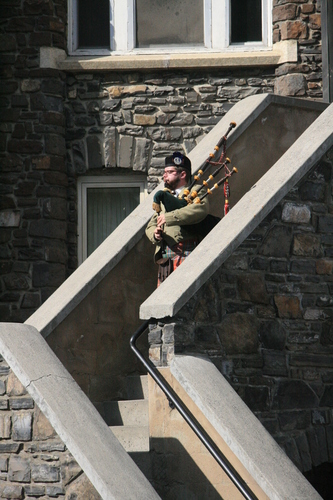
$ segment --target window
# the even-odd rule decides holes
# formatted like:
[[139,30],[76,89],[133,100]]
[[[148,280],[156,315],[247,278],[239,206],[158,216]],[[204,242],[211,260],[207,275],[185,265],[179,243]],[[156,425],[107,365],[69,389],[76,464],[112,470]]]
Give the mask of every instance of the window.
[[82,263],[143,200],[146,193],[145,180],[134,180],[130,181],[118,178],[102,177],[85,177],[78,180],[78,205],[79,209],[78,232],[78,256],[79,264]]
[[69,0],[69,50],[71,54],[83,55],[100,54],[152,53],[176,51],[180,52],[251,50],[266,49],[272,47],[272,0],[107,0]]

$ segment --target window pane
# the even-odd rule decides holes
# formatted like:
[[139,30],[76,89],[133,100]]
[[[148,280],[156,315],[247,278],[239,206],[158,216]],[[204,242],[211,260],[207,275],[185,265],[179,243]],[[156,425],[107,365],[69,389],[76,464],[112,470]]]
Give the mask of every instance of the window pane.
[[79,33],[79,48],[100,47],[105,47],[109,48],[110,44],[109,23],[109,0],[79,0],[78,5]]
[[258,41],[262,41],[262,23],[261,0],[231,0],[231,43],[240,43]]
[[136,47],[143,48],[165,45],[204,45],[203,14],[203,0],[136,0]]
[[87,188],[87,257],[91,254],[104,240],[138,205],[140,201],[140,187],[124,187],[120,188]]

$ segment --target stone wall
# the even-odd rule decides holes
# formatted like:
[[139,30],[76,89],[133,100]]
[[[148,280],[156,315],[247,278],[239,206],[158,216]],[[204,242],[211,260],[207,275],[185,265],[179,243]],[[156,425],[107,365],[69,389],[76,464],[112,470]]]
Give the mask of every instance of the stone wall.
[[333,224],[332,179],[333,151],[332,148],[317,166],[282,200],[203,287],[173,319],[152,326],[149,333],[150,357],[157,365],[165,366],[174,354],[194,352],[207,354],[258,418],[302,471],[307,471],[324,463],[333,462],[333,340],[333,300]]
[[4,360],[1,357],[0,362],[0,498],[13,499],[44,498],[63,498],[73,500],[83,498],[94,500],[100,500],[101,498],[74,459],[62,441]]
[[1,293],[0,314],[1,320],[23,322],[66,279],[70,265],[68,254],[68,244],[69,232],[67,207],[69,196],[65,157],[65,126],[63,114],[63,101],[65,94],[65,76],[60,71],[39,68],[39,50],[42,45],[65,49],[66,0],[42,1],[22,0],[4,0],[1,4],[1,22],[0,47],[1,73],[2,78],[0,90],[1,123],[0,129],[1,181],[0,216],[1,234],[0,262],[1,274],[0,287]]
[[298,41],[298,60],[297,64],[292,64],[286,63],[277,68],[275,72],[277,78],[275,84],[275,93],[283,95],[306,96],[316,99],[322,99],[322,63],[321,40],[321,0],[273,0],[273,42],[293,39]]
[[40,306],[77,266],[77,177],[83,175],[146,175],[150,190],[159,182],[158,169],[166,153],[179,149],[189,152],[197,143],[232,106],[237,101],[253,94],[266,92],[320,99],[322,95],[320,28],[320,1],[300,0],[293,2],[274,0],[273,15],[274,41],[296,39],[299,44],[299,59],[297,64],[284,64],[277,68],[248,68],[188,71],[160,71],[153,74],[142,72],[93,72],[67,73],[39,67],[39,47],[66,48],[67,1],[63,0],[3,0],[1,9],[2,29],[0,34],[1,84],[0,104],[2,115],[0,130],[1,183],[0,214],[1,235],[0,244],[0,316],[3,321],[24,321]]

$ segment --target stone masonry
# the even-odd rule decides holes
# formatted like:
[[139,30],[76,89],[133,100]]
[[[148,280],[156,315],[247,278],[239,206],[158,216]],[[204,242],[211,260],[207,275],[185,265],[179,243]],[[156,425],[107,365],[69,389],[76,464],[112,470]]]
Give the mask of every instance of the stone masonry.
[[40,306],[77,266],[77,177],[87,175],[145,175],[149,190],[157,186],[164,155],[175,150],[189,152],[231,107],[236,102],[250,95],[267,92],[313,99],[322,99],[320,0],[273,0],[273,41],[298,40],[298,63],[283,64],[276,68],[201,69],[192,71],[124,72],[94,72],[66,73],[52,69],[40,69],[39,47],[52,47],[66,50],[67,4],[66,0],[2,0],[1,7],[0,55],[2,76],[0,101],[1,113],[0,137],[1,177],[0,210],[0,316],[2,321],[23,322]]
[[89,500],[100,500],[101,498],[50,424],[5,362],[1,357],[0,362],[0,499],[28,499],[38,498],[42,499],[59,498],[74,500],[83,498]]
[[333,299],[333,224],[332,181],[333,153],[332,149],[312,170],[271,212],[215,274],[175,317],[149,327],[150,358],[158,365],[165,366],[175,353],[203,353],[208,355],[246,403],[303,473],[324,463],[333,462]]

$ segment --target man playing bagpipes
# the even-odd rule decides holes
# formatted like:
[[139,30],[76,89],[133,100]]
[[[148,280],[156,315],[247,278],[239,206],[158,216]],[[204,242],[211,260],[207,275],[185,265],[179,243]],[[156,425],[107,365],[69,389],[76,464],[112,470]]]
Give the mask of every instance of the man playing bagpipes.
[[[175,152],[174,154],[165,158],[165,168],[163,176],[165,190],[157,192],[161,194],[159,207],[147,225],[146,234],[150,241],[156,246],[154,260],[159,265],[158,276],[158,286],[178,267],[200,242],[202,238],[198,224],[205,219],[209,211],[208,196],[199,203],[188,203],[183,199],[183,206],[179,207],[186,188],[190,182],[191,176],[191,160],[180,152]],[[191,190],[195,191],[199,186],[194,185]]]

